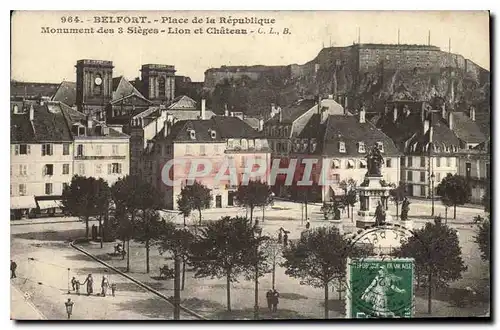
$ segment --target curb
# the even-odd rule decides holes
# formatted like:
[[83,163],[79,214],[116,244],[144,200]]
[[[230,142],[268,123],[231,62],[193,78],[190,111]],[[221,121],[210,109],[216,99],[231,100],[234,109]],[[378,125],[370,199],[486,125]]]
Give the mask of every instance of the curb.
[[[126,274],[119,270],[96,257],[82,248],[74,244],[75,243],[71,241],[70,246],[110,269],[133,282],[137,285],[141,287],[163,299],[169,303],[170,305],[174,306],[173,301],[158,291],[146,285],[134,278],[127,274]],[[193,311],[181,305],[180,304],[180,309],[186,313],[200,320],[208,320],[208,319]]]

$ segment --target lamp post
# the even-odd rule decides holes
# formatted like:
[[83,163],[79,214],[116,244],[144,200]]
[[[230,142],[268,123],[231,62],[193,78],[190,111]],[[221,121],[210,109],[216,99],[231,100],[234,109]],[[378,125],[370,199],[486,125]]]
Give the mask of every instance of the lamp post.
[[432,173],[430,177],[431,181],[431,212],[431,216],[434,216],[434,184],[435,176],[433,172]]
[[68,289],[67,293],[70,294],[70,268],[67,268],[67,272],[68,272],[67,276],[68,284]]
[[255,252],[255,287],[254,296],[255,294],[254,301],[255,299],[254,306],[254,319],[257,320],[259,319],[259,286],[258,288],[259,282],[258,283],[259,273],[259,266],[258,268],[259,262],[258,254],[259,252],[259,247],[262,230],[261,227],[260,229],[256,223],[255,226],[254,233],[256,241]]
[[73,306],[74,304],[69,297],[68,299],[65,303],[66,310],[67,314],[68,320],[71,318]]

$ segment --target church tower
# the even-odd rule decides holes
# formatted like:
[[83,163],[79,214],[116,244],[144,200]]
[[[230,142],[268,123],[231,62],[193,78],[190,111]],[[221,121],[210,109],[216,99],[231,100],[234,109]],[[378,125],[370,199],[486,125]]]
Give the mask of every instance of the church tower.
[[155,104],[168,104],[175,98],[175,67],[172,65],[146,64],[142,65],[141,72],[142,88],[143,86],[142,94]]
[[94,60],[78,60],[76,66],[76,104],[79,111],[96,119],[101,120],[105,120],[105,110],[112,98],[112,92],[113,88],[112,83],[113,69],[113,65],[112,61]]

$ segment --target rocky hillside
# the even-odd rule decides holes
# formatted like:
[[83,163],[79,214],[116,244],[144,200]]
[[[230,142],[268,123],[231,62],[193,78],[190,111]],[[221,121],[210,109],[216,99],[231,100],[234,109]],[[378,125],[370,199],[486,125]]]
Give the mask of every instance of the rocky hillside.
[[[323,49],[314,60],[302,65],[291,65],[289,75],[284,79],[282,72],[275,76],[271,74],[255,76],[246,76],[239,73],[216,84],[215,88],[205,89],[205,94],[212,109],[221,113],[226,105],[232,111],[242,111],[249,115],[268,114],[272,102],[285,107],[300,98],[313,98],[319,92],[325,96],[331,94],[348,96],[348,107],[352,109],[364,104],[372,111],[380,111],[384,107],[385,100],[407,99],[431,101],[434,97],[442,97],[457,109],[464,108],[470,104],[474,104],[478,112],[489,112],[490,98],[490,81],[489,72],[472,63],[475,71],[464,68],[462,56],[438,52],[450,56],[455,56],[462,59],[461,65],[439,63],[433,66],[421,64],[411,68],[407,65],[401,65],[402,69],[384,65],[384,60],[374,66],[364,67],[359,64],[361,56],[348,47],[332,49]],[[423,64],[428,59],[422,58]]]

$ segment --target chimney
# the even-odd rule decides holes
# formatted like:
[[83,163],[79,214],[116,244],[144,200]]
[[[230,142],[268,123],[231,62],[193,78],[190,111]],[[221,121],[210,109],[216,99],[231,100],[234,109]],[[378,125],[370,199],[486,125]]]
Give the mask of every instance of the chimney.
[[282,112],[281,108],[278,108],[279,114],[279,121],[281,124],[282,120]]
[[258,131],[261,132],[259,131],[263,131],[264,120],[263,119],[259,119]]
[[425,135],[429,130],[430,123],[429,120],[424,120],[423,125],[423,134]]
[[167,137],[170,133],[172,124],[171,122],[167,120],[167,121],[164,122],[164,137]]
[[344,104],[345,113],[347,113],[348,103],[348,97],[346,96],[345,95]]
[[333,99],[333,94],[329,94],[328,97],[328,99]]
[[444,102],[443,103],[441,107],[441,111],[442,117],[444,119],[446,119],[446,106]]
[[424,122],[426,113],[426,107],[424,102],[422,102],[421,109],[421,118],[422,122]]
[[472,105],[469,110],[469,116],[472,121],[475,121],[475,109]]
[[205,120],[206,118],[205,114],[206,112],[206,101],[207,100],[203,99],[201,101],[201,111],[200,115],[202,120]]
[[363,106],[359,112],[359,123],[364,123],[367,121],[365,120],[366,112],[365,107]]
[[32,104],[29,109],[29,120],[32,122],[34,119],[34,108]]
[[[227,106],[227,104],[225,104],[225,109],[224,114],[227,118],[229,116],[229,112]],[[271,116],[272,118],[272,115]]]
[[451,130],[453,130],[453,112],[449,112],[448,115],[448,125]]
[[396,123],[398,116],[398,110],[396,106],[394,106],[393,113],[393,122]]
[[88,114],[86,118],[87,124],[87,128],[91,129],[92,127],[93,122],[91,116],[89,115]]
[[429,129],[429,143],[433,143],[433,128],[432,125]]

